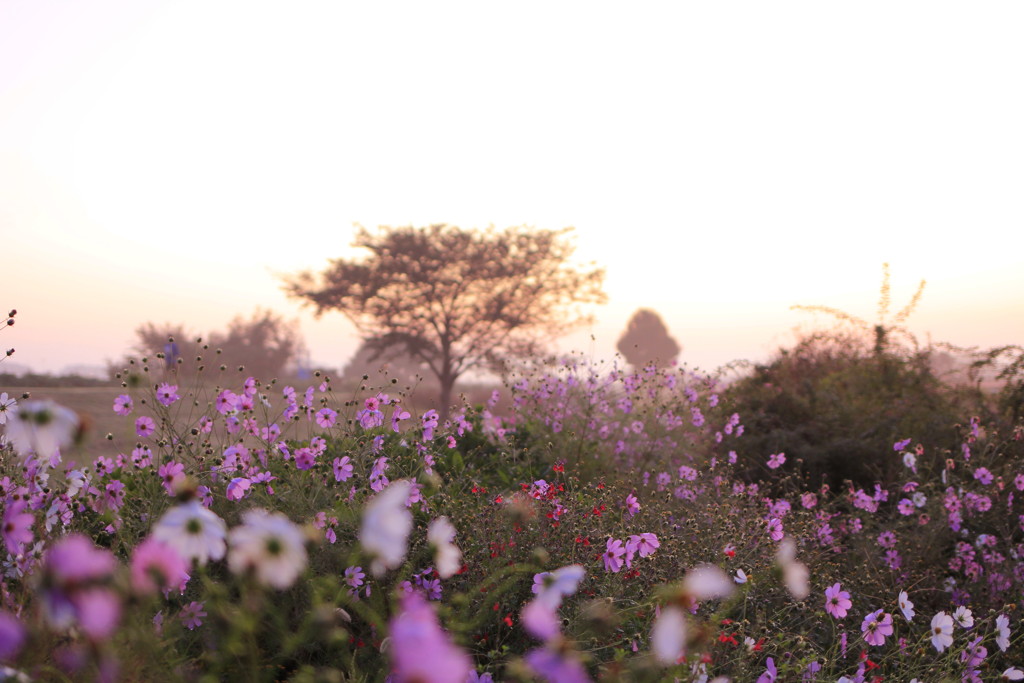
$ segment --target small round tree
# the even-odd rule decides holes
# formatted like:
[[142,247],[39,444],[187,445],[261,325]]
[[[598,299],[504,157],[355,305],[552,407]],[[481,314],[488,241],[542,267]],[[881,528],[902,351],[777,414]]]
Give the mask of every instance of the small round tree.
[[627,327],[618,341],[617,348],[627,362],[636,367],[655,361],[660,365],[667,365],[674,361],[682,349],[674,338],[670,336],[666,327],[659,314],[650,309],[641,308],[636,311],[627,323]]

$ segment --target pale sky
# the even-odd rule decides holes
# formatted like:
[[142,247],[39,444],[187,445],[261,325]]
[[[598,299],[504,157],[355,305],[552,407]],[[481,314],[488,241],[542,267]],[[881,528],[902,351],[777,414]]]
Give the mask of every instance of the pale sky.
[[0,0],[0,232],[4,280],[0,306],[19,308],[18,325],[0,335],[0,346],[18,348],[13,361],[45,372],[117,358],[134,342],[134,328],[146,321],[178,323],[203,334],[263,305],[299,322],[315,362],[343,366],[359,343],[340,313],[315,320],[281,292],[278,274],[325,267],[328,258],[348,255],[354,224],[576,227],[577,258],[606,266],[609,304],[596,310],[598,324],[564,341],[564,346],[609,358],[630,314],[639,307],[655,308],[684,348],[682,360],[708,369],[737,358],[763,360],[812,317],[788,309],[793,304],[826,304],[874,320],[882,262],[892,263],[894,309],[903,305],[923,278],[930,282],[910,328],[937,341],[986,346],[1024,342],[1024,5],[1018,2],[962,3],[939,2],[505,3],[190,2],[178,0]]

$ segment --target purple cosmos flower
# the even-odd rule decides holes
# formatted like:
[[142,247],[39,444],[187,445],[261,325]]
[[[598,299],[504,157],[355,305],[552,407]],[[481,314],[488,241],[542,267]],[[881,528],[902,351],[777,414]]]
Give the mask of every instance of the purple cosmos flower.
[[571,651],[558,651],[545,647],[533,650],[524,657],[531,669],[547,680],[562,683],[590,683],[590,679],[578,658],[574,656]]
[[202,618],[208,616],[204,609],[204,603],[193,601],[183,607],[179,616],[184,626],[191,630],[193,630],[203,624]]
[[144,438],[148,437],[154,433],[155,429],[155,424],[152,418],[145,416],[140,416],[135,422],[135,426],[137,435]]
[[162,383],[157,388],[156,393],[156,397],[159,403],[164,406],[168,406],[180,399],[180,395],[177,393],[178,387],[177,385],[171,385],[167,383]]
[[776,681],[778,672],[772,657],[768,657],[766,661],[766,671],[758,678],[756,683],[773,683]]

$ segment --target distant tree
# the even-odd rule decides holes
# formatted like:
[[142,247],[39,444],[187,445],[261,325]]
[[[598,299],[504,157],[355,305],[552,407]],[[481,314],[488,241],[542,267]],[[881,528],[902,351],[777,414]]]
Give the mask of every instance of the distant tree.
[[[271,311],[258,309],[247,319],[239,315],[230,322],[226,331],[216,331],[210,334],[205,342],[212,351],[219,348],[222,352],[215,363],[211,363],[212,354],[206,354],[205,362],[212,365],[227,363],[233,366],[243,365],[251,375],[263,378],[280,376],[303,349],[303,343],[296,326]],[[135,329],[136,342],[131,350],[148,359],[150,365],[181,376],[197,371],[196,334],[188,331],[183,324],[157,324],[147,322]],[[107,364],[111,376],[127,366],[128,357],[119,362]]]
[[440,409],[445,413],[451,404],[453,387],[457,379],[472,368],[494,368],[504,359],[537,352],[542,344],[590,320],[581,305],[604,302],[603,269],[574,267],[568,263],[575,247],[566,237],[568,230],[535,230],[519,227],[479,231],[438,224],[427,227],[382,227],[374,234],[360,227],[353,245],[370,251],[363,259],[335,259],[317,276],[307,271],[285,279],[286,293],[315,307],[317,315],[337,309],[351,320],[369,345],[379,349],[402,345],[410,356],[422,361],[437,378],[440,386]]
[[301,351],[303,343],[295,325],[269,310],[257,309],[249,319],[238,316],[231,321],[226,332],[215,332],[210,335],[210,348],[220,349],[225,362],[245,367],[247,374],[265,379],[269,379],[284,374],[288,365]]
[[666,327],[660,316],[654,310],[641,308],[636,311],[627,323],[627,327],[618,341],[617,348],[627,362],[637,368],[654,361],[664,366],[674,361],[682,349],[674,338],[670,336]]

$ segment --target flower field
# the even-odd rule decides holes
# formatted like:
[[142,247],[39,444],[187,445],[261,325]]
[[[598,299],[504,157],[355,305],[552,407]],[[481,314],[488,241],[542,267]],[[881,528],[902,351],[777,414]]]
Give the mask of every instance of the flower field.
[[449,413],[414,412],[406,392],[388,382],[339,397],[326,375],[297,387],[231,372],[180,377],[139,361],[122,372],[123,389],[109,397],[109,408],[136,436],[115,456],[93,456],[77,443],[79,416],[57,404],[2,395],[2,582],[0,586],[0,663],[11,680],[194,681],[759,681],[987,681],[1024,679],[1024,632],[1020,604],[1024,587],[1024,428],[966,415],[936,444],[915,433],[895,434],[879,457],[890,477],[839,483],[814,478],[799,457],[747,448],[750,437],[726,385],[680,367],[627,369],[570,359],[521,366],[487,402]]

